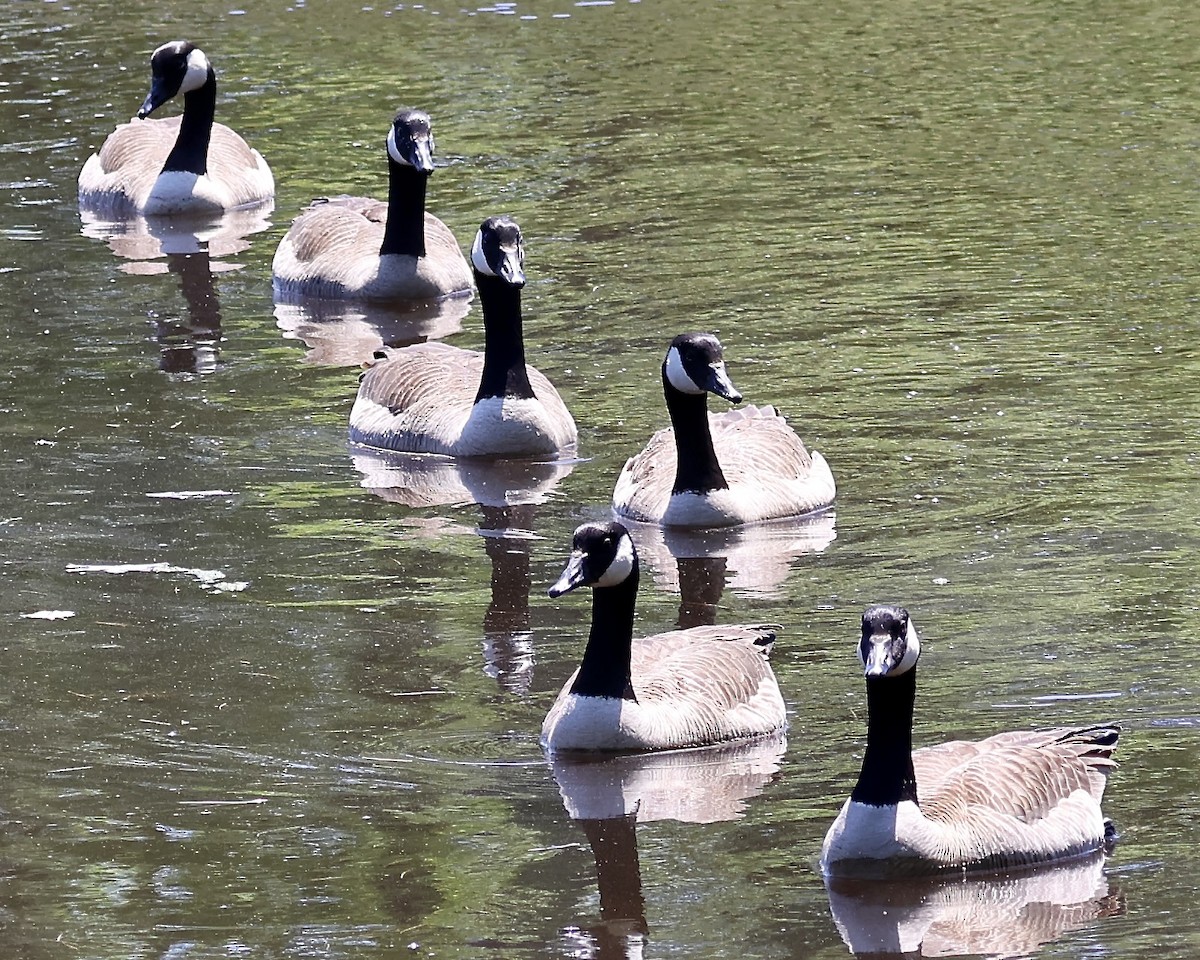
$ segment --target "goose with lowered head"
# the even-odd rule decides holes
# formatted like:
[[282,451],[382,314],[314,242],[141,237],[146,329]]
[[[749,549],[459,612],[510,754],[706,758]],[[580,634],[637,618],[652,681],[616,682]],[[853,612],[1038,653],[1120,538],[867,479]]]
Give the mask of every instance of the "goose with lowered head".
[[737,404],[742,398],[727,374],[721,342],[710,333],[687,333],[673,338],[660,370],[671,426],[654,434],[644,449],[625,463],[614,488],[613,509],[621,517],[673,527],[721,527],[798,516],[832,505],[836,492],[833,476],[822,454],[809,450],[774,407],[747,407],[718,414],[708,413],[706,397],[709,392]]
[[386,203],[364,197],[342,195],[315,201],[294,222],[281,241],[273,258],[273,286],[277,296],[286,299],[318,298],[331,300],[429,302],[449,297],[470,296],[472,276],[461,250],[449,227],[425,209],[427,183],[433,171],[434,139],[429,115],[420,109],[402,109],[396,114],[388,133],[386,147],[390,187]]
[[633,639],[633,623],[639,576],[638,554],[625,526],[612,521],[585,523],[574,531],[571,556],[561,576],[548,593],[555,598],[582,586],[593,587],[591,626],[581,665],[565,684],[543,722],[541,740],[547,750],[662,750],[694,747],[768,735],[786,728],[786,708],[768,659],[777,631],[770,625],[702,626]]
[[[79,204],[91,212],[107,216],[152,215],[208,215],[269,203],[274,197],[274,178],[264,158],[228,126],[215,122],[216,74],[204,53],[189,41],[177,40],[159,46],[151,56],[152,86],[135,119],[118,127],[82,168],[78,182]],[[181,93],[184,99],[183,116],[165,119],[146,119],[155,109]]]
[[866,609],[857,652],[866,672],[868,715],[867,743],[859,779],[825,838],[820,865],[828,876],[865,876],[1015,868],[1083,856],[1102,848],[1112,826],[1101,813],[1101,802],[1120,730],[1116,725],[1006,732],[976,742],[954,741],[912,750],[912,724],[920,641],[907,609],[882,605]]
[[362,376],[349,423],[350,440],[367,446],[413,453],[434,453],[460,457],[563,458],[575,450],[578,429],[557,391],[545,376],[526,363],[520,293],[525,282],[523,237],[516,221],[503,216],[485,219],[477,234],[471,252],[484,322],[485,346],[482,353],[437,342],[381,350]]

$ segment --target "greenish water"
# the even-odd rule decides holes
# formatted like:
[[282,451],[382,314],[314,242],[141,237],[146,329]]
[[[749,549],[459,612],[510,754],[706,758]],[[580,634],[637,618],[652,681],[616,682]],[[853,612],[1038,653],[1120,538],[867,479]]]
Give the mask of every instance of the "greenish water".
[[[1118,719],[1126,729],[1106,805],[1123,838],[1102,870],[1106,893],[1032,952],[1049,957],[1194,957],[1200,952],[1195,627],[1200,471],[1196,336],[1198,18],[1186,3],[912,4],[524,0],[497,8],[281,2],[235,4],[9,3],[0,22],[0,360],[3,667],[0,694],[0,946],[9,957],[635,956],[644,930],[646,956],[834,958],[849,955],[814,866],[823,834],[858,770],[865,703],[852,647],[863,605],[904,602],[926,639],[916,738],[921,742],[1027,726]],[[793,716],[783,755],[755,761],[736,820],[575,821],[536,743],[541,717],[583,648],[586,598],[545,599],[579,520],[604,514],[618,467],[665,420],[657,372],[666,341],[684,329],[716,330],[747,401],[777,404],[832,465],[840,487],[835,521],[790,535],[736,538],[719,550],[646,538],[639,630],[665,630],[682,615],[784,624],[774,663]],[[505,211],[521,222],[527,241],[526,331],[532,360],[555,381],[579,421],[584,462],[549,486],[542,502],[503,513],[469,504],[398,503],[345,447],[358,358],[381,331],[362,319],[300,318],[341,350],[313,351],[271,302],[270,258],[291,217],[314,195],[385,192],[382,143],[393,109],[409,103],[432,113],[440,153],[428,203],[466,244],[484,216]],[[146,94],[148,52],[177,35],[199,42],[220,72],[219,114],[268,156],[279,184],[271,223],[239,240],[213,239],[205,258],[129,259],[136,247],[81,233],[74,181],[84,160]],[[442,321],[460,345],[480,344],[478,311]],[[1001,898],[987,888],[963,894],[975,905]]]

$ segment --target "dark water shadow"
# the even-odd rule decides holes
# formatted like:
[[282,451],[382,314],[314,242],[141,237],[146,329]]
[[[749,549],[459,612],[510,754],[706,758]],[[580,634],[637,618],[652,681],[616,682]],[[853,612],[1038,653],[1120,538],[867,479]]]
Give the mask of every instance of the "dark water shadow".
[[531,587],[531,553],[538,505],[551,496],[558,483],[575,468],[575,461],[534,462],[457,460],[441,456],[394,453],[351,447],[352,463],[362,476],[361,485],[383,499],[409,507],[429,507],[475,503],[480,507],[481,522],[474,532],[482,537],[491,568],[491,598],[483,618],[483,642],[484,670],[507,692],[524,696],[533,682],[534,655],[529,607]]
[[103,220],[81,211],[82,235],[104,241],[113,253],[127,261],[120,268],[125,273],[142,276],[172,274],[178,277],[187,312],[180,317],[163,310],[155,319],[156,339],[160,346],[159,368],[165,373],[211,374],[219,367],[219,345],[223,337],[220,302],[215,283],[215,274],[240,269],[241,265],[223,260],[249,248],[251,236],[269,228],[270,205],[244,211],[233,211],[217,218],[155,218],[137,217],[121,220]]
[[630,531],[641,557],[658,587],[681,594],[677,625],[682,628],[715,624],[717,607],[727,586],[742,595],[762,599],[778,599],[794,562],[803,556],[823,552],[836,538],[836,513],[831,509],[811,517],[728,528],[697,530],[672,528],[621,520]]
[[900,880],[829,879],[827,885],[831,914],[844,942],[856,957],[895,958],[972,955],[1001,956],[1027,956],[1069,932],[1103,918],[1125,913],[1125,895],[1109,885],[1104,869],[1104,853],[1086,859],[1035,870],[967,878],[907,878]]
[[533,679],[534,657],[529,602],[532,585],[530,565],[536,505],[528,504],[500,507],[480,504],[483,520],[477,531],[482,538],[491,566],[491,598],[483,620],[483,652],[486,672],[507,692],[522,695],[529,693]]
[[385,346],[399,347],[446,337],[461,330],[463,321],[470,310],[471,296],[460,296],[429,303],[398,306],[313,299],[292,301],[276,300],[274,311],[277,325],[285,339],[302,341],[307,348],[305,361],[322,366],[358,366],[372,359],[375,352]]
[[779,770],[787,740],[781,735],[751,742],[692,750],[645,754],[557,753],[551,758],[551,768],[567,812],[583,832],[595,863],[601,912],[598,922],[565,927],[561,937],[570,956],[628,960],[642,957],[649,935],[636,835],[637,824],[663,820],[702,824],[740,819],[750,798],[759,795]]

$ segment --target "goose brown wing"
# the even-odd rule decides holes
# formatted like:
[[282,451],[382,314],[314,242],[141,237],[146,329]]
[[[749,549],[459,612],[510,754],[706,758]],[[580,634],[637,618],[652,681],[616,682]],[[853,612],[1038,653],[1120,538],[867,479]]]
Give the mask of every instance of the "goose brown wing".
[[744,482],[764,485],[780,480],[789,482],[807,476],[812,468],[812,459],[804,444],[782,415],[770,406],[759,407],[748,405],[738,409],[710,415],[710,423],[716,455],[728,483]]
[[676,474],[676,452],[673,432],[669,427],[655,432],[641,451],[627,460],[619,476],[614,492],[614,505],[622,512],[644,521],[661,517],[669,502]]
[[427,211],[424,216],[424,233],[426,248],[426,256],[430,259],[456,255],[462,257],[462,250],[450,229],[438,218]]
[[1108,773],[1117,765],[1112,757],[1120,732],[1119,726],[1107,724],[1084,728],[1061,727],[1037,730],[1004,732],[980,741],[952,741],[916,750],[913,754],[914,769],[922,802],[928,797],[953,789],[947,782],[976,763],[982,764],[985,770],[993,757],[1003,756],[1006,750],[1042,751],[1073,768],[1082,769],[1088,780],[1087,788],[1098,802],[1102,796]]
[[1000,746],[983,752],[950,771],[935,785],[927,789],[922,784],[918,773],[918,795],[922,811],[928,819],[948,821],[960,816],[963,807],[979,807],[1015,817],[1026,823],[1032,823],[1045,817],[1061,802],[1078,790],[1091,793],[1091,782],[1087,764],[1070,750],[1057,747]]
[[[424,231],[426,254],[419,262],[419,269],[440,291],[469,293],[472,288],[472,275],[461,248],[450,229],[438,218],[427,212],[424,217]],[[537,389],[537,384],[533,384],[539,397],[545,396]],[[529,368],[531,384],[533,380],[533,369]]]
[[178,136],[181,117],[162,119],[133,120],[116,128],[105,140],[99,152],[99,157],[102,171],[106,174],[124,170],[146,175],[152,183],[157,177]]
[[429,406],[434,410],[454,407],[465,398],[468,410],[476,394],[483,366],[483,354],[436,342],[431,342],[400,348],[386,348],[378,352],[374,361],[361,377],[359,396],[387,408],[395,415]]
[[633,642],[631,669],[635,693],[642,704],[657,701],[665,703],[694,704],[717,715],[752,700],[763,682],[773,678],[767,659],[775,635],[775,628],[764,625],[734,625],[719,627],[700,627],[649,636]]
[[237,174],[258,169],[261,159],[259,154],[250,147],[243,137],[224,124],[213,123],[208,150],[208,168],[210,172],[219,171]]
[[374,223],[385,224],[387,219],[388,209],[386,202],[367,197],[347,195],[337,195],[316,200],[306,209],[311,210],[329,206],[341,208],[355,213]]
[[301,263],[311,262],[324,255],[341,250],[349,251],[370,250],[377,252],[383,236],[383,224],[367,215],[375,202],[365,198],[344,197],[315,202],[294,221],[285,238],[296,260]]

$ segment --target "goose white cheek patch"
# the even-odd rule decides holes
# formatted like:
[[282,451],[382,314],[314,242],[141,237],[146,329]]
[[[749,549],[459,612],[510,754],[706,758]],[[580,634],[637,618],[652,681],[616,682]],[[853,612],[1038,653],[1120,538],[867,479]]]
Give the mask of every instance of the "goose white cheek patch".
[[471,260],[474,267],[482,274],[488,276],[495,276],[495,273],[487,262],[482,246],[482,231],[478,231],[472,246],[471,255]]
[[911,619],[908,624],[905,653],[897,667],[893,670],[893,674],[902,674],[912,669],[917,662],[920,652],[920,641]]
[[389,156],[396,162],[408,166],[412,166],[409,161],[400,151],[397,144],[394,125],[388,132],[386,144]]
[[681,392],[695,395],[705,393],[705,390],[694,382],[684,368],[682,359],[676,347],[671,347],[667,354],[666,365],[666,372],[668,381],[673,387]]
[[186,74],[180,88],[180,93],[187,93],[202,87],[207,80],[209,68],[209,62],[201,50],[195,49],[188,55]]
[[613,586],[624,581],[632,572],[635,560],[634,548],[631,539],[627,536],[622,536],[618,544],[617,552],[613,560],[595,584],[596,587],[606,587]]

